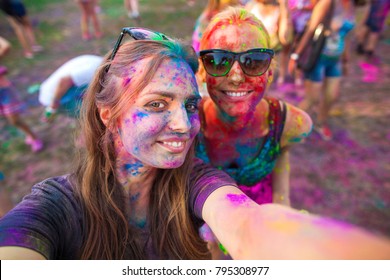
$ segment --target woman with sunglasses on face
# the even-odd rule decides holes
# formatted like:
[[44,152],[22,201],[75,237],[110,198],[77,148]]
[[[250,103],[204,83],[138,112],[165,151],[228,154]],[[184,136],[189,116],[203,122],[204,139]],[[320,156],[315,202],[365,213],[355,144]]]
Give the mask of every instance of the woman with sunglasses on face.
[[[268,205],[262,206],[255,203],[239,190],[227,175],[194,159],[194,140],[200,126],[197,108],[200,99],[194,74],[198,67],[197,58],[194,52],[163,35],[146,29],[125,28],[111,56],[106,56],[89,87],[82,106],[82,131],[85,137],[86,149],[82,154],[77,170],[74,174],[50,178],[34,186],[30,195],[0,220],[0,259],[20,258],[27,259],[202,259],[210,257],[206,245],[197,233],[198,228],[205,220],[235,258],[351,258],[389,258],[390,241],[383,239],[347,225],[304,214],[281,206]],[[125,32],[136,40],[119,45]],[[323,251],[317,249],[334,241],[341,243]],[[286,225],[287,229],[279,227],[280,223]],[[351,244],[359,244],[352,249]]]
[[274,54],[273,50],[269,49],[270,38],[262,23],[250,13],[240,8],[232,8],[217,15],[205,31],[201,44],[200,58],[202,62],[199,77],[203,78],[206,83],[210,98],[202,100],[200,112],[202,126],[197,154],[201,159],[225,171],[234,178],[244,192],[259,204],[273,202],[289,205],[288,183],[289,173],[288,148],[293,144],[300,142],[311,133],[312,122],[309,116],[303,111],[292,105],[270,97],[265,97],[266,90],[272,79],[272,61]]
[[[201,105],[200,112],[202,127],[200,135],[200,143],[197,149],[197,156],[206,162],[225,171],[234,178],[242,191],[259,204],[274,202],[289,205],[289,163],[288,148],[293,144],[300,142],[311,133],[312,121],[306,113],[294,106],[270,97],[265,97],[265,92],[273,77],[272,62],[274,51],[270,49],[270,38],[264,26],[254,15],[240,8],[231,8],[216,15],[205,31],[201,41],[200,50],[201,68],[198,75],[207,85],[208,93],[211,97],[203,100]],[[213,249],[217,246],[210,244]]]

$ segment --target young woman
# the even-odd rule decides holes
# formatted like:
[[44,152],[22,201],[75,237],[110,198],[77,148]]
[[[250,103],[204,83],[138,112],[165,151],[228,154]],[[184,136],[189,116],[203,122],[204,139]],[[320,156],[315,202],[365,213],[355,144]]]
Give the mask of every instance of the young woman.
[[95,55],[85,54],[72,58],[66,62],[57,69],[46,79],[42,83],[39,90],[39,101],[45,108],[44,114],[41,121],[50,122],[56,117],[57,113],[63,113],[72,117],[78,117],[82,99],[88,85],[91,81],[97,68],[99,67],[103,59],[103,57]]
[[330,25],[330,34],[326,37],[325,45],[313,69],[305,72],[305,97],[300,106],[303,110],[308,110],[314,107],[318,102],[317,117],[316,124],[314,128],[317,133],[326,141],[332,140],[333,134],[329,124],[329,112],[339,97],[341,77],[343,73],[342,67],[347,63],[349,58],[348,41],[350,32],[354,27],[355,23],[354,14],[354,7],[351,0],[344,0],[340,1],[330,0],[319,0],[317,4],[315,5],[307,27],[290,58],[289,65],[289,72],[292,73],[296,66],[296,61],[302,53],[309,41],[319,23],[326,17],[328,11],[331,10],[332,15]]
[[[75,174],[48,179],[34,186],[30,195],[0,220],[0,259],[18,258],[33,259],[204,259],[209,257],[206,245],[198,235],[197,229],[205,220],[235,258],[389,258],[390,241],[370,234],[351,226],[297,212],[281,206],[268,205],[260,206],[252,201],[238,189],[227,175],[198,161],[194,161],[194,140],[200,126],[197,108],[200,99],[194,74],[197,69],[197,58],[194,52],[160,33],[140,28],[125,28],[111,56],[106,57],[89,88],[82,106],[82,130],[87,144]],[[125,33],[138,40],[119,45]]]
[[241,190],[259,204],[274,202],[289,205],[289,165],[288,148],[292,145],[301,141],[310,134],[312,123],[310,117],[303,111],[291,105],[276,99],[265,97],[265,92],[273,77],[273,72],[270,66],[274,55],[267,30],[264,26],[252,13],[240,8],[232,8],[217,14],[205,31],[201,44],[200,58],[203,66],[199,72],[199,76],[206,82],[208,93],[211,97],[203,99],[200,111],[202,126],[197,154],[202,160],[224,170],[235,179]]
[[[43,149],[43,142],[38,138],[36,134],[24,120],[21,116],[21,114],[25,109],[25,105],[22,101],[16,88],[12,85],[11,81],[7,77],[7,68],[0,65],[0,116],[4,116],[10,124],[16,127],[20,130],[25,133],[26,136],[25,143],[30,146],[33,152],[38,152]],[[6,40],[0,36],[0,58],[4,56],[10,49],[10,43]]]
[[303,140],[310,133],[312,124],[310,117],[303,111],[291,105],[273,98],[265,97],[267,87],[272,80],[273,74],[271,67],[274,52],[270,48],[270,38],[263,24],[252,14],[240,8],[232,8],[218,14],[205,31],[201,44],[200,58],[202,62],[202,67],[199,71],[207,85],[208,93],[211,97],[203,99],[200,110],[202,126],[197,154],[201,159],[225,171],[234,178],[244,192],[258,203],[278,202],[284,204],[289,204],[288,185],[289,171],[288,150],[290,146]]

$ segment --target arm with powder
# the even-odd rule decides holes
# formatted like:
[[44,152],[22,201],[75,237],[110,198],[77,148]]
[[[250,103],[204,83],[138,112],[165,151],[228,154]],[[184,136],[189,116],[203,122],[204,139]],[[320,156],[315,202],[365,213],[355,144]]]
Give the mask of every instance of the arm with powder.
[[358,227],[331,219],[303,213],[293,209],[277,204],[269,204],[259,205],[251,200],[237,188],[230,186],[226,186],[218,189],[209,196],[204,205],[202,213],[203,218],[234,259],[390,259],[390,240],[384,237],[374,235],[369,232]]

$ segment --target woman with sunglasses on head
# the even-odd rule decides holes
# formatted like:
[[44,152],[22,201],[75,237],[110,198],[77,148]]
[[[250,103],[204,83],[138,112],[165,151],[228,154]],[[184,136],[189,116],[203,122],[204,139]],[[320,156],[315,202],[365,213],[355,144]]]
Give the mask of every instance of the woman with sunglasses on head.
[[[194,74],[198,66],[197,58],[194,52],[160,33],[140,28],[124,28],[111,56],[106,56],[89,87],[82,105],[82,129],[86,145],[75,173],[48,179],[34,186],[30,195],[0,220],[0,259],[189,259],[204,259],[210,257],[205,242],[199,237],[198,228],[205,220],[235,258],[351,258],[389,258],[390,241],[347,225],[304,214],[281,206],[260,206],[251,200],[236,187],[232,179],[222,172],[194,159],[194,139],[199,130],[200,124],[197,108],[200,97]],[[341,243],[324,251],[317,249],[333,241]],[[135,41],[119,44],[125,34],[129,34]],[[294,232],[277,227],[279,223],[299,230]],[[351,244],[360,244],[352,249]]]
[[[304,112],[296,107],[271,97],[265,97],[266,90],[273,78],[272,60],[274,56],[274,51],[270,49],[270,38],[263,24],[252,14],[240,8],[231,8],[216,15],[205,31],[200,46],[200,58],[202,62],[198,75],[207,85],[208,93],[211,97],[203,100],[200,109],[202,127],[200,135],[200,143],[197,149],[197,156],[204,161],[225,171],[234,178],[242,191],[259,204],[274,202],[289,205],[289,162],[288,149],[292,144],[299,143],[310,134],[312,122],[309,116]],[[214,249],[218,246],[210,244]]]

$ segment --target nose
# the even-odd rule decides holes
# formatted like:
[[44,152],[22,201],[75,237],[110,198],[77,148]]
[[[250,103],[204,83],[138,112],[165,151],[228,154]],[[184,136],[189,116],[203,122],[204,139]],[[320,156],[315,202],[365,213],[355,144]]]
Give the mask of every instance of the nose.
[[238,84],[244,81],[245,79],[245,75],[238,61],[235,61],[233,65],[228,74],[228,79],[235,84]]
[[191,123],[186,109],[185,108],[184,104],[172,111],[171,116],[169,121],[169,125],[168,125],[170,129],[176,132],[185,133],[190,131],[191,127]]

